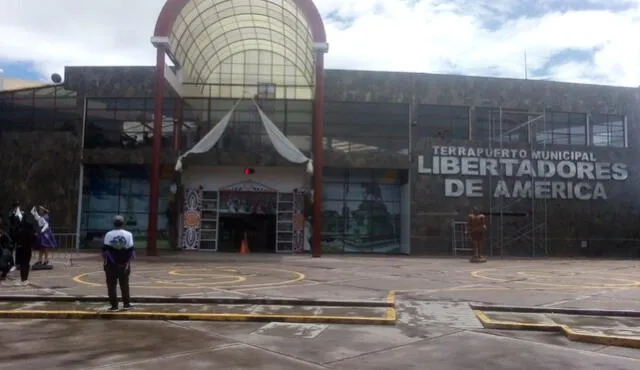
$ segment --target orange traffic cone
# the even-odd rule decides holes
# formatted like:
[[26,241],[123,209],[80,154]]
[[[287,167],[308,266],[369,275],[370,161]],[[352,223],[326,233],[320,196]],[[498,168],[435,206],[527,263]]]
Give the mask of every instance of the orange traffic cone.
[[245,254],[249,253],[248,245],[247,244],[246,239],[243,238],[241,243],[240,254]]

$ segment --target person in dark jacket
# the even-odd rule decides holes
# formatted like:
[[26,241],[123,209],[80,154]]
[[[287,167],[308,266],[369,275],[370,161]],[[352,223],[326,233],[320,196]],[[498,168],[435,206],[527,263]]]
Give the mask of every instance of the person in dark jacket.
[[11,270],[13,266],[13,244],[11,239],[0,224],[0,281],[6,280],[8,274]]
[[38,242],[38,224],[34,217],[31,214],[25,213],[22,218],[15,232],[16,238],[12,238],[13,243],[15,250],[15,263],[18,267],[20,271],[20,277],[22,285],[30,285],[28,280],[31,266],[32,251]]
[[[21,208],[21,205],[19,201],[14,201],[12,205],[11,209],[6,220],[7,227],[6,231],[11,239],[14,252],[14,254],[17,249],[21,224],[23,219],[24,213]],[[12,255],[12,260],[15,268],[19,268],[19,264],[16,262],[17,256],[15,259]]]
[[134,242],[132,233],[124,229],[125,222],[123,217],[119,215],[115,217],[113,222],[114,228],[105,234],[102,251],[104,268],[110,305],[109,311],[118,311],[117,288],[119,282],[122,295],[123,307],[126,311],[132,308],[130,300],[129,278],[131,270],[130,264],[135,256]]

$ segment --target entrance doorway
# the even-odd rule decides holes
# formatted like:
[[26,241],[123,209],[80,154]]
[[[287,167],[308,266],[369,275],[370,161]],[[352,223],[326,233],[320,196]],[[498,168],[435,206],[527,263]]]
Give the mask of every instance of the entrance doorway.
[[240,251],[242,241],[246,235],[248,247],[251,253],[275,253],[276,235],[276,215],[254,214],[221,214],[219,218],[220,229],[219,234],[218,251],[236,253]]

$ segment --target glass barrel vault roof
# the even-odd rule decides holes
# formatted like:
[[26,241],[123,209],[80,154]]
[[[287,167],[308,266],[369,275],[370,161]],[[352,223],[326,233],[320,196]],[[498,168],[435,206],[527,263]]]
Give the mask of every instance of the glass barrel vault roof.
[[314,83],[314,58],[312,34],[304,14],[292,0],[191,0],[183,8],[175,20],[169,38],[171,48],[177,60],[182,63],[185,81],[198,84],[249,85],[268,83],[284,86],[311,87]]

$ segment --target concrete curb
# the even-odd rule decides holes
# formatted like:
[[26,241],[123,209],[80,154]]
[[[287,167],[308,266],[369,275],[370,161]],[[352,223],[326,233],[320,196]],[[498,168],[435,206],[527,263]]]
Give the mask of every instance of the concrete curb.
[[[385,301],[353,301],[331,300],[295,299],[248,298],[197,298],[175,297],[149,296],[135,296],[131,298],[132,303],[182,304],[208,304],[241,305],[263,305],[286,306],[345,307],[384,308],[395,308],[395,299],[388,299]],[[5,295],[0,297],[0,302],[108,302],[107,296],[53,296],[31,295]]]
[[396,325],[395,316],[392,320],[386,317],[309,316],[299,315],[278,315],[244,314],[176,313],[142,312],[135,311],[115,312],[81,311],[57,311],[35,310],[0,310],[0,319],[93,319],[116,320],[155,320],[188,321],[267,322],[305,323],[322,324],[380,325]]
[[488,305],[484,305],[470,304],[470,306],[473,310],[493,312],[531,313],[541,313],[560,314],[573,315],[596,316],[627,317],[640,317],[640,311],[618,310],[581,309],[563,308],[537,307],[512,306]]
[[396,303],[396,295],[395,291],[390,291],[387,296],[386,299],[387,307],[388,307],[385,312],[385,318],[390,321],[396,322],[397,318]]
[[[481,323],[485,329],[514,330],[525,330],[540,331],[559,332],[566,336],[569,340],[609,346],[616,346],[640,349],[640,337],[624,337],[600,334],[584,333],[577,332],[566,325],[556,324],[540,324],[506,321],[496,321],[489,318],[483,311],[474,309],[473,311],[475,315]],[[505,311],[494,311],[497,312],[507,312]]]

